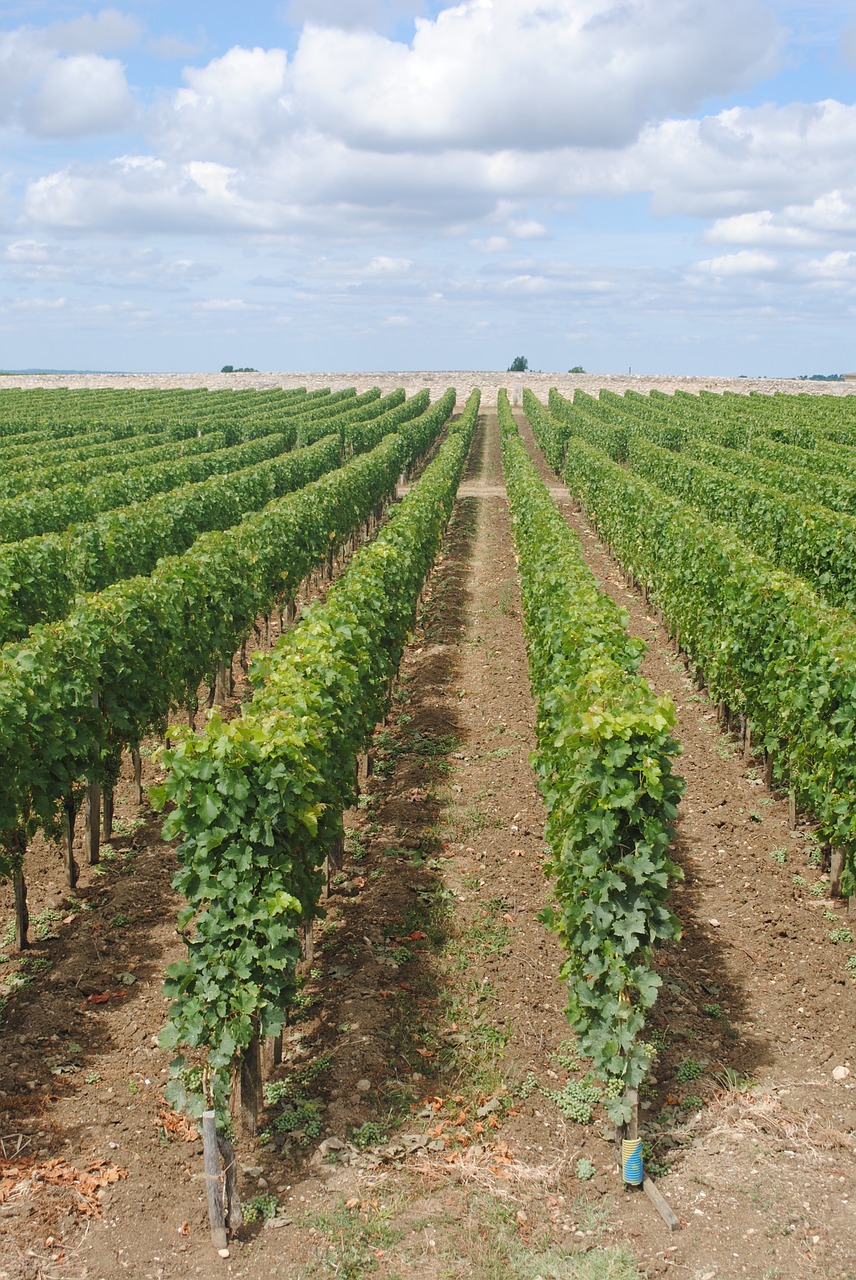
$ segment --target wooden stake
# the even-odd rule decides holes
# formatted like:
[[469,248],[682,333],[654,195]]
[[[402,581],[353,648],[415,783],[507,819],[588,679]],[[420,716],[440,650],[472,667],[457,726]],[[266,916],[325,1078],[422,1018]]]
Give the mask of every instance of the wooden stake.
[[261,1047],[259,1037],[255,1035],[241,1058],[240,1069],[240,1110],[241,1122],[246,1134],[252,1137],[257,1135],[259,1118],[263,1105],[263,1084],[261,1060]]
[[752,729],[747,720],[745,732],[743,756],[744,762],[750,761],[752,757]]
[[142,767],[140,750],[138,746],[131,747],[131,759],[133,768],[134,780],[134,791],[135,803],[140,806],[143,802],[143,792],[141,775]]
[[225,1182],[225,1213],[227,1226],[233,1232],[238,1231],[243,1225],[243,1217],[237,1182],[237,1160],[233,1146],[224,1136],[217,1134],[218,1151],[223,1163]]
[[768,791],[773,790],[773,753],[765,750],[765,769],[764,780]]
[[90,866],[98,865],[100,860],[100,824],[101,788],[96,784],[90,784],[86,789],[84,817],[84,846]]
[[656,1209],[667,1226],[672,1231],[680,1230],[681,1224],[679,1219],[651,1179],[646,1176],[643,1181],[643,1190]]
[[845,868],[846,852],[844,848],[838,847],[831,849],[830,862],[830,897],[841,897],[841,882],[843,873]]
[[221,707],[227,699],[227,675],[226,666],[223,662],[218,662],[216,669],[213,692],[213,703]]
[[114,809],[114,790],[111,786],[103,791],[102,818],[102,838],[108,841],[112,836],[113,831]]
[[796,829],[797,823],[797,817],[796,796],[795,791],[791,789],[788,796],[789,810],[789,826],[791,830]]
[[309,920],[301,928],[303,957],[306,962],[311,964],[314,958],[313,922]]
[[25,950],[28,946],[28,938],[29,916],[27,904],[27,889],[23,869],[20,868],[13,873],[15,930],[15,943],[18,950]]
[[221,1170],[215,1112],[211,1110],[202,1113],[203,1151],[205,1184],[212,1245],[219,1251],[227,1249],[227,1238],[225,1226],[225,1213],[223,1199],[223,1176]]
[[264,1066],[268,1074],[282,1062],[282,1039],[280,1034],[266,1037],[264,1043]]
[[69,795],[65,801],[65,834],[66,856],[65,862],[67,883],[71,889],[76,889],[79,874],[79,868],[74,858],[73,847],[76,814],[73,799]]
[[625,1138],[635,1141],[638,1137],[638,1118],[639,1114],[638,1093],[637,1089],[628,1089],[626,1093],[626,1097],[631,1106],[631,1117],[626,1126]]
[[337,837],[332,843],[328,856],[328,861],[330,866],[334,872],[340,871],[344,860],[344,837]]

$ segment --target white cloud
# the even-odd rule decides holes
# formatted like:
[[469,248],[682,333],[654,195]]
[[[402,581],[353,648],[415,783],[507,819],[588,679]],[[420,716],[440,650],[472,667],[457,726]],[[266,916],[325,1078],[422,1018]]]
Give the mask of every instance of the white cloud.
[[843,239],[851,239],[856,233],[856,189],[849,192],[835,190],[824,193],[807,205],[787,205],[779,211],[766,209],[747,214],[717,220],[707,233],[706,239],[714,243],[735,243],[789,247],[818,246]]
[[51,298],[35,297],[14,300],[8,304],[10,307],[21,310],[34,310],[38,311],[49,310],[62,310],[66,305],[66,300],[64,297],[52,299]]
[[113,132],[126,126],[134,116],[134,105],[121,62],[92,54],[81,54],[56,60],[36,92],[25,100],[21,115],[24,124],[30,132],[43,137],[70,138],[86,134]]
[[238,164],[250,163],[284,141],[293,128],[286,84],[287,56],[284,50],[234,47],[202,68],[185,68],[186,87],[161,103],[155,119],[159,144],[178,157],[212,159]]
[[191,258],[163,252],[149,245],[141,248],[114,245],[93,249],[79,243],[65,244],[32,239],[10,241],[0,257],[0,271],[8,282],[46,282],[67,281],[88,288],[99,286],[141,289],[163,293],[185,290],[194,283],[218,275],[221,269],[216,265]]
[[194,232],[237,228],[257,230],[267,229],[264,207],[252,206],[231,188],[232,170],[210,163],[200,162],[170,167],[153,157],[122,157],[113,164],[94,169],[70,168],[52,173],[29,185],[25,205],[27,215],[40,225],[68,230],[88,230],[94,226],[113,232],[184,230]]
[[544,238],[548,235],[547,227],[533,219],[520,219],[509,222],[509,232],[516,240],[532,240]]
[[43,29],[24,27],[0,33],[0,123],[22,127],[40,137],[70,138],[124,128],[132,118],[136,106],[119,60],[102,56],[101,50],[135,42],[139,33],[138,23],[115,11],[107,9],[94,17],[87,17]]
[[284,9],[287,20],[297,25],[306,22],[311,22],[317,25],[327,25],[341,29],[357,29],[363,27],[380,28],[401,18],[414,17],[423,13],[426,7],[422,0],[289,0]]
[[472,248],[481,253],[492,254],[506,252],[511,249],[511,244],[507,237],[503,236],[495,235],[482,239],[474,239],[469,242]]
[[316,127],[357,147],[441,150],[450,147],[533,150],[569,146],[621,146],[631,141],[645,122],[671,112],[694,111],[708,95],[727,92],[772,66],[777,37],[772,18],[760,0],[720,0],[715,6],[690,0],[556,0],[548,6],[536,0],[466,0],[430,20],[417,20],[415,37],[409,46],[368,31],[345,31],[307,24],[293,58],[291,90]]
[[61,53],[105,52],[138,44],[142,33],[141,25],[136,19],[115,9],[107,8],[94,15],[86,14],[66,22],[53,24],[39,32],[39,38],[49,47]]
[[776,271],[779,265],[778,261],[774,256],[757,251],[743,250],[733,254],[725,255],[694,263],[693,271],[718,277],[749,277],[769,274]]
[[239,312],[258,311],[264,309],[256,304],[251,304],[240,298],[230,298],[228,299],[209,299],[196,304],[198,310],[206,312]]
[[856,144],[856,106],[831,100],[815,103],[795,103],[782,107],[732,108],[699,120],[670,120],[648,130],[629,156],[629,176],[635,188],[653,190],[656,208],[665,213],[677,211],[702,214],[742,212],[816,197],[817,191],[830,189],[852,173],[852,158]]
[[401,275],[407,272],[412,265],[412,260],[404,258],[394,258],[382,255],[372,259],[368,265],[367,270],[369,274],[386,276],[395,275]]
[[7,261],[17,264],[45,263],[49,260],[50,252],[47,244],[30,239],[15,242],[7,246],[4,252],[4,256]]
[[[454,150],[417,155],[410,151],[361,151],[319,133],[306,123],[285,88],[288,70],[284,54],[234,50],[192,76],[173,107],[161,103],[157,120],[164,152],[120,158],[111,164],[70,166],[30,184],[25,212],[40,226],[81,230],[226,230],[362,239],[390,231],[440,230],[469,239],[478,252],[504,253],[510,241],[545,239],[547,227],[520,211],[531,201],[570,201],[582,195],[611,196],[649,192],[657,214],[683,213],[716,220],[705,236],[711,243],[751,247],[839,247],[856,229],[856,199],[851,158],[856,151],[856,106],[835,102],[730,109],[699,119],[669,119],[645,128],[636,142],[621,150],[582,148],[538,152]],[[233,115],[225,104],[238,101],[245,76],[255,77],[256,90]],[[288,125],[277,132],[280,116]]]
[[820,283],[840,285],[856,285],[856,253],[847,251],[835,251],[821,258],[809,259],[798,266],[798,274]]

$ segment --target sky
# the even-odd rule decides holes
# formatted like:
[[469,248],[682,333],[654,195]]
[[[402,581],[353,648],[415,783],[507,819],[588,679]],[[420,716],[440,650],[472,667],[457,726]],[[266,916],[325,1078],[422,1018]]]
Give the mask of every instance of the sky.
[[523,354],[534,370],[640,374],[788,376],[856,371],[856,3],[829,0],[497,0],[287,0],[224,5],[140,0],[108,7],[43,0],[0,3],[0,367],[182,372],[245,366],[271,371],[498,370]]

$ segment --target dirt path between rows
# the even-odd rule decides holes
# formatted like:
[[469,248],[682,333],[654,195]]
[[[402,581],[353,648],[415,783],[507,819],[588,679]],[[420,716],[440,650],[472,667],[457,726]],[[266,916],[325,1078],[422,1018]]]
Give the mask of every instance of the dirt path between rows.
[[[686,1280],[855,1277],[856,1103],[852,1076],[834,1080],[832,1068],[851,1065],[855,989],[842,968],[853,948],[828,937],[847,923],[810,860],[811,827],[789,832],[785,802],[769,796],[716,726],[713,709],[693,685],[656,620],[623,579],[554,476],[543,475],[581,537],[593,570],[651,646],[645,674],[679,703],[687,789],[675,850],[688,876],[675,895],[685,938],[659,958],[664,982],[651,1027],[660,1054],[642,1106],[649,1167],[684,1224],[671,1236],[644,1197],[621,1190],[611,1139],[564,1020],[559,945],[536,918],[550,891],[541,870],[544,816],[530,765],[534,723],[495,414],[486,414],[385,726],[374,735],[374,772],[349,818],[345,865],[330,895],[296,1011],[283,1036],[284,1055],[261,1141],[238,1142],[242,1193],[259,1214],[220,1263],[208,1240],[198,1138],[160,1103],[168,1056],[154,1041],[164,1019],[163,967],[181,954],[170,881],[173,857],[147,804],[138,810],[121,788],[123,822],[101,876],[86,869],[73,901],[61,888],[47,849],[34,869],[32,906],[43,918],[28,989],[10,999],[0,1050],[0,1134],[6,1152],[58,1164],[56,1185],[0,1207],[0,1278],[180,1280],[195,1275],[363,1280],[628,1280],[667,1275]],[[95,1165],[95,1187],[59,1176]]]

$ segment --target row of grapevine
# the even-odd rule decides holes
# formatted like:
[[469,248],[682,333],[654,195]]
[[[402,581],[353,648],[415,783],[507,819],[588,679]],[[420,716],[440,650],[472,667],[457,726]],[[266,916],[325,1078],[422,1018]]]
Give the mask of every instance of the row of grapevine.
[[[636,417],[634,407],[643,397],[629,400],[605,391],[600,417],[564,400],[553,390],[550,405],[563,415],[560,421],[527,391],[523,398],[529,418],[537,427],[549,463],[559,471],[571,439],[582,439],[706,513],[712,519],[730,525],[753,549],[777,566],[804,577],[830,603],[851,609],[856,601],[856,519],[847,508],[856,504],[856,486],[825,472],[815,477],[807,468],[825,454],[823,446],[811,453],[755,433],[753,440],[743,441],[761,452],[747,453],[712,443],[712,438],[728,436],[714,412],[708,411],[707,430],[688,425],[680,410],[673,410],[674,428],[664,427],[664,412],[654,421]],[[775,464],[776,450],[801,456],[805,469]],[[828,509],[822,498],[844,507],[843,511]],[[838,444],[839,461],[849,451]]]
[[184,1052],[176,1055],[168,1097],[198,1113],[213,1100],[225,1104],[236,1059],[257,1053],[260,1038],[278,1033],[294,991],[296,964],[300,955],[299,928],[317,912],[325,856],[342,833],[342,811],[355,800],[355,761],[383,712],[424,578],[434,559],[469,450],[480,400],[475,391],[436,457],[372,543],[360,550],[322,603],[311,608],[270,654],[254,663],[255,696],[240,718],[225,723],[215,714],[202,734],[175,731],[176,745],[162,754],[169,778],[154,798],[176,804],[164,827],[165,838],[181,837],[175,886],[188,902],[179,922],[182,929],[193,923],[187,959],[169,967],[167,991],[174,999],[162,1044],[194,1051],[193,1066],[202,1061],[204,1072],[189,1079]]
[[17,437],[39,433],[46,440],[64,438],[73,443],[76,436],[82,444],[96,432],[115,432],[121,437],[149,429],[152,423],[167,423],[177,431],[183,422],[194,422],[194,433],[205,423],[211,424],[208,429],[224,428],[245,416],[257,419],[267,411],[277,415],[295,403],[317,401],[331,395],[329,389],[308,393],[303,389],[285,391],[280,389],[211,392],[206,390],[134,390],[4,389],[0,401],[0,438],[4,446]]
[[[25,634],[30,626],[62,617],[69,610],[77,593],[101,590],[123,578],[150,572],[159,557],[181,553],[202,533],[236,524],[248,513],[310,482],[339,464],[343,447],[348,453],[365,451],[428,407],[428,392],[421,392],[406,402],[402,393],[373,401],[372,409],[384,409],[371,419],[350,422],[350,412],[325,422],[329,433],[313,445],[241,467],[236,471],[181,486],[126,507],[118,507],[87,522],[70,525],[64,532],[42,535],[0,545],[0,644]],[[239,463],[246,460],[245,449],[232,454]]]
[[[747,450],[783,464],[802,466],[850,478],[856,467],[856,450],[850,446],[855,442],[836,443],[838,435],[848,436],[846,424],[828,436],[789,418],[784,421],[728,412],[728,396],[694,396],[678,392],[673,396],[652,392],[649,397],[628,390],[623,397],[604,389],[597,399],[577,389],[571,403],[553,387],[549,394],[549,409],[553,422],[553,447],[576,436],[607,452],[614,460],[625,461],[629,439],[645,439],[676,452],[704,442],[725,448]],[[524,393],[527,411],[546,412],[530,391]],[[751,407],[767,397],[735,397]]]
[[651,1049],[642,1038],[647,1010],[654,1004],[661,979],[650,968],[655,943],[679,936],[678,922],[668,908],[669,883],[681,875],[668,852],[683,782],[671,769],[680,748],[671,735],[676,713],[670,699],[656,697],[637,670],[645,644],[626,635],[624,614],[600,590],[584,562],[578,542],[548,494],[517,430],[504,391],[499,398],[502,457],[520,573],[531,684],[537,700],[537,775],[547,809],[548,872],[555,878],[555,904],[543,917],[558,932],[568,956],[561,973],[568,984],[569,1016],[580,1046],[603,1079],[615,1085],[609,1111],[617,1121],[629,1118],[624,1092],[639,1085],[650,1063]]
[[[151,418],[130,436],[124,433],[132,429],[130,424],[121,424],[122,449],[116,450],[118,424],[105,433],[100,431],[87,433],[81,445],[66,440],[61,443],[51,434],[43,441],[27,434],[18,444],[0,449],[0,459],[3,463],[2,491],[5,497],[34,488],[54,488],[67,483],[86,483],[97,475],[126,470],[159,460],[155,455],[146,456],[146,450],[172,445],[193,438],[203,437],[222,440],[218,447],[239,444],[277,431],[297,439],[297,424],[310,417],[314,420],[339,414],[346,404],[352,406],[358,403],[354,389],[328,396],[318,402],[304,397],[279,408],[276,414],[247,412],[248,406],[230,420],[212,425],[204,417],[189,415],[177,420],[169,419],[155,426],[157,419]],[[380,397],[376,388],[362,398],[364,403]],[[180,457],[182,452],[174,449],[172,457]],[[33,473],[37,467],[36,485]]]
[[112,477],[108,476],[87,484],[68,484],[54,490],[33,489],[10,498],[0,498],[0,542],[10,542],[64,529],[68,524],[92,519],[100,512],[141,500],[184,484],[227,472],[284,453],[292,446],[293,438],[289,433],[276,432],[244,444],[226,446],[218,432],[187,443],[203,446],[171,461],[157,463]]
[[150,575],[131,578],[81,599],[66,620],[34,628],[23,643],[5,646],[0,655],[0,875],[19,874],[28,836],[39,827],[56,834],[63,820],[72,822],[84,781],[113,786],[122,747],[136,748],[149,729],[163,725],[170,707],[195,704],[198,685],[237,649],[257,617],[268,615],[276,603],[291,601],[304,578],[355,534],[394,487],[399,474],[429,447],[454,406],[455,392],[450,390],[436,404],[370,450],[302,489],[277,500],[230,529],[203,534],[184,555],[164,558]]
[[[70,523],[92,519],[96,514],[217,474],[221,474],[285,452],[296,444],[308,444],[330,432],[333,419],[341,430],[349,420],[357,424],[399,404],[405,397],[400,390],[383,399],[377,389],[349,401],[347,414],[343,417],[340,404],[328,401],[319,409],[282,420],[275,428],[270,422],[253,420],[244,430],[246,438],[232,444],[217,431],[168,448],[174,453],[173,459],[134,467],[90,481],[66,483],[55,489],[29,489],[16,496],[0,500],[0,541],[12,541],[63,529]],[[88,464],[82,464],[84,477],[88,472]]]
[[752,452],[727,449],[705,441],[688,439],[684,442],[683,451],[713,467],[727,471],[737,476],[771,486],[783,493],[794,494],[804,501],[856,516],[856,482],[842,475],[817,470],[817,455],[799,450],[789,463],[772,453]]
[[[40,448],[39,441],[27,439],[25,444],[16,446],[14,450],[0,450],[0,463],[4,469],[0,482],[3,497],[34,487],[55,487],[55,470],[62,465],[77,465],[88,460],[95,462],[107,458],[130,458],[156,446],[187,439],[197,434],[188,423],[179,429],[142,431],[132,436],[122,437],[119,449],[116,434],[111,434],[105,439],[77,447],[70,447],[66,442],[59,444],[54,439]],[[33,472],[37,467],[38,473],[35,486]]]
[[645,440],[631,440],[626,461],[630,469],[707,515],[710,519],[733,528],[737,535],[772,564],[806,579],[821,596],[831,604],[852,609],[856,604],[856,518],[804,501],[751,478],[738,476],[732,471],[723,472],[683,453],[673,453]]
[[45,491],[58,489],[64,485],[92,483],[100,478],[120,474],[166,462],[178,461],[187,457],[223,449],[229,443],[222,431],[212,431],[175,441],[156,437],[151,443],[142,448],[128,447],[132,442],[125,442],[121,450],[115,448],[105,456],[77,461],[62,460],[52,466],[37,456],[29,459],[17,468],[5,467],[0,486],[1,497],[7,500],[29,492],[35,488]]
[[[825,840],[850,852],[843,890],[852,893],[856,839],[856,627],[850,614],[825,604],[802,580],[776,569],[732,534],[657,486],[611,461],[605,454],[577,438],[569,449],[563,476],[626,570],[646,585],[673,631],[679,631],[681,645],[701,670],[712,696],[745,719],[757,744],[772,755],[772,776],[790,789],[800,807],[818,817]],[[537,416],[531,425],[538,435]]]

